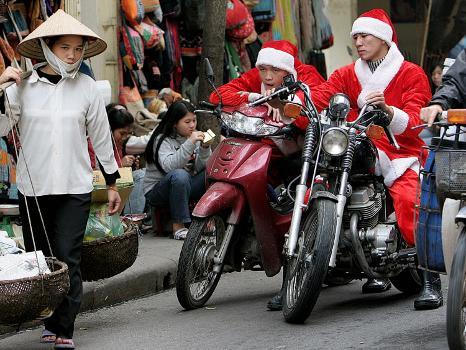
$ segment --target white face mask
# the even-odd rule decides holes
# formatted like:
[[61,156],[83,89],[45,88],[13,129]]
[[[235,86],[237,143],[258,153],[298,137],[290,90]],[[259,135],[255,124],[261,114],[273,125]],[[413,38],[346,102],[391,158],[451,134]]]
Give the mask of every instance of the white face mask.
[[72,64],[69,64],[63,61],[54,54],[42,38],[39,38],[43,52],[47,62],[54,71],[58,74],[62,76],[62,78],[70,78],[74,79],[80,67],[84,57],[84,53],[87,47],[87,41],[85,41],[81,57],[78,61]]

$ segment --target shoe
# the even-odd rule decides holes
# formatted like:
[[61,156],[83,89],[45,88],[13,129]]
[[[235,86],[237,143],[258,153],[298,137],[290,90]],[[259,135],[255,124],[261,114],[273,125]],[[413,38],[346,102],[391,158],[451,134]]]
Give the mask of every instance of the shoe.
[[417,310],[429,310],[436,309],[443,305],[443,295],[441,289],[441,282],[439,274],[425,271],[423,273],[424,280],[423,289],[419,297],[414,300],[414,308]]
[[283,307],[283,300],[282,293],[280,292],[269,300],[267,304],[267,308],[271,311],[281,311]]
[[174,233],[174,239],[179,240],[185,240],[188,232],[188,230],[187,228],[183,228],[178,230]]
[[384,292],[390,289],[391,287],[391,282],[387,279],[368,279],[366,283],[362,286],[362,292],[363,294],[374,293],[379,293]]
[[42,332],[40,340],[41,343],[55,343],[56,339],[56,334],[46,329],[45,328]]
[[75,349],[75,345],[73,339],[64,338],[60,337],[57,337],[55,341],[54,348],[55,349]]

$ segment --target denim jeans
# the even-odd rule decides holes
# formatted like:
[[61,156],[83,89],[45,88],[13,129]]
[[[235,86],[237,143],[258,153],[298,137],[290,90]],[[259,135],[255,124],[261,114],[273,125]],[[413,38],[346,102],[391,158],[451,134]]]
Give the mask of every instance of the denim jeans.
[[205,193],[205,170],[193,176],[183,169],[175,169],[165,175],[163,179],[153,187],[154,188],[145,195],[147,201],[152,207],[169,205],[172,221],[178,223],[187,223],[191,222],[191,218],[189,208],[189,199],[197,200]]
[[139,169],[132,172],[134,184],[134,187],[129,197],[129,199],[125,206],[123,213],[126,215],[129,214],[139,214],[144,213],[145,205],[145,199],[143,191],[143,187],[144,177],[146,169]]

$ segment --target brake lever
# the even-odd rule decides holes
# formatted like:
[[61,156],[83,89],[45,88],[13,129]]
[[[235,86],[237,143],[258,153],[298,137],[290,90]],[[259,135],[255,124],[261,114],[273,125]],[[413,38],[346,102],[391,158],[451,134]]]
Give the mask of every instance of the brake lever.
[[398,151],[400,148],[400,147],[395,138],[390,127],[388,126],[383,126],[384,130],[391,145],[392,144]]
[[[436,125],[442,127],[447,127],[449,126],[447,122],[442,120],[443,121],[433,122],[432,125]],[[414,130],[420,128],[425,128],[429,126],[426,122],[425,124],[421,124],[410,128],[412,129],[410,130]]]

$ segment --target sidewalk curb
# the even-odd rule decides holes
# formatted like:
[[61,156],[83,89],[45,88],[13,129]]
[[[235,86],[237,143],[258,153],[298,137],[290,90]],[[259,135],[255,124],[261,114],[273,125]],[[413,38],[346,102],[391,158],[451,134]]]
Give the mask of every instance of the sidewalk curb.
[[112,278],[100,281],[92,282],[85,282],[81,308],[81,312],[88,311],[113,305],[130,300],[153,294],[170,288],[174,286],[177,267],[177,262],[165,258],[163,263],[157,265],[157,269],[146,269],[142,271],[132,271],[130,269]]

